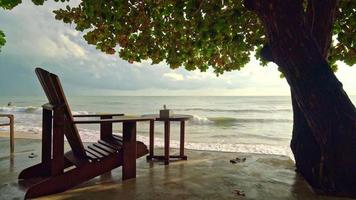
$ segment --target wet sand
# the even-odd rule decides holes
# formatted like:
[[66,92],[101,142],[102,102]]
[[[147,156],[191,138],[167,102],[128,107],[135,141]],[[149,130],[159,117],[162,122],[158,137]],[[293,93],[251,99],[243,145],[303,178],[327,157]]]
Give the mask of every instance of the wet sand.
[[[172,162],[168,167],[159,162],[147,162],[144,157],[137,160],[137,178],[122,182],[121,177],[121,168],[115,169],[111,172],[95,178],[63,193],[42,197],[41,199],[150,199],[215,199],[304,199],[347,199],[345,198],[335,198],[316,195],[309,188],[304,179],[295,173],[293,161],[286,156],[238,153],[231,153],[207,151],[186,150],[188,161]],[[15,155],[9,156],[9,139],[2,137],[2,133],[0,137],[0,199],[23,199],[26,189],[31,182],[18,182],[17,176],[21,170],[39,162],[40,158],[41,141],[34,139],[15,139]],[[246,158],[245,161],[233,164],[229,160],[237,158]],[[28,158],[31,154],[36,156],[33,158]],[[179,150],[172,149],[173,154]],[[22,134],[17,133],[17,138]],[[161,148],[156,152],[162,152]]]

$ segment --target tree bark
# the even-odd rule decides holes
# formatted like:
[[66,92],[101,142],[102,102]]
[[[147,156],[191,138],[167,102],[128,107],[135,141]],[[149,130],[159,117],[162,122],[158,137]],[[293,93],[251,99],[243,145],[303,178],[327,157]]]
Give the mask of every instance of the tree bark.
[[[314,38],[310,25],[306,20],[301,1],[291,0],[245,0],[247,7],[257,13],[265,29],[274,61],[279,67],[291,88],[293,99],[294,110],[301,109],[294,114],[294,119],[299,119],[307,126],[295,127],[297,140],[292,141],[292,145],[297,141],[296,157],[298,169],[315,190],[322,193],[346,196],[356,196],[356,109],[344,91],[341,84],[331,70],[322,53],[321,49]],[[310,128],[302,129],[308,126]]]
[[[312,130],[310,128],[293,95],[293,91],[291,91],[292,104],[293,108],[293,128],[291,144],[291,148],[295,158],[296,164],[296,171],[302,174],[308,181],[312,185],[317,185],[318,188],[318,177],[313,174],[320,174],[318,167],[321,158],[320,149],[313,136]],[[321,55],[327,60],[328,53],[332,39],[332,27],[334,22],[335,14],[338,2],[337,0],[309,0],[308,2],[304,20],[317,44]],[[304,159],[306,155],[310,159]]]

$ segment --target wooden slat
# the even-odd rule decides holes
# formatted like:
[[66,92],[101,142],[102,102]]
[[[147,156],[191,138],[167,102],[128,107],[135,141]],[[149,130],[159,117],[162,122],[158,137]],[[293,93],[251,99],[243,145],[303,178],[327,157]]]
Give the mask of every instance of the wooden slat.
[[77,155],[77,156],[84,157],[86,156],[85,153],[84,147],[78,132],[77,128],[73,123],[74,120],[66,98],[62,87],[59,79],[56,75],[52,74],[51,75],[51,76],[53,80],[55,89],[57,92],[57,94],[62,103],[64,103],[64,111],[68,125],[68,131],[65,132],[67,138],[69,143],[70,143],[73,153]]
[[3,124],[0,124],[0,126],[9,126],[10,124],[11,123],[7,123]]
[[122,136],[114,135],[113,136],[114,138],[118,140],[123,141],[123,137]]
[[99,140],[98,143],[99,143],[113,149],[118,151],[118,150],[122,149],[122,146],[114,143],[110,143],[103,140]]
[[97,157],[88,151],[86,149],[86,153],[87,157],[90,161],[100,161],[100,158]]
[[97,147],[92,144],[93,145],[89,145],[88,148],[89,148],[104,156],[108,156],[111,154]]
[[98,159],[102,159],[104,156],[93,150],[89,148],[87,148],[85,149],[87,153],[89,152],[90,153]]
[[120,140],[114,138],[111,142],[112,143],[119,146],[123,146],[123,142],[124,141]]
[[118,152],[116,150],[108,147],[99,143],[94,143],[93,145],[98,148],[99,148],[104,151],[105,151],[110,154]]
[[86,152],[87,158],[91,161],[98,161],[101,159],[94,156],[94,155],[87,151]]
[[85,158],[80,158],[75,156],[72,151],[69,151],[65,153],[65,160],[66,160],[65,164],[65,168],[67,168],[73,165],[76,165],[74,166],[78,167],[88,164],[88,161],[92,161],[91,160],[88,156]]
[[105,142],[110,144],[112,145],[119,146],[123,146],[123,140],[120,136],[116,137],[113,135],[114,136],[110,139],[101,140],[101,141],[105,141]]
[[77,129],[73,123],[73,119],[71,111],[69,107],[59,79],[56,75],[49,72],[40,68],[36,68],[36,73],[46,95],[51,105],[63,105],[63,110],[65,117],[66,126],[67,131],[63,134],[65,134],[74,154],[80,157],[86,157],[85,150]]

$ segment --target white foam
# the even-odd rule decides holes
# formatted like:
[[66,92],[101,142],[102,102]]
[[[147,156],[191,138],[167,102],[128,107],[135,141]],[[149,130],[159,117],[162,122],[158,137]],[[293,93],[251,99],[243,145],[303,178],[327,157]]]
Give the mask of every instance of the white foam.
[[[7,113],[12,114],[17,113],[15,114],[24,113],[28,113],[41,114],[42,109],[41,107],[29,106],[22,107],[14,106],[6,106],[4,107],[0,107],[0,113]],[[86,111],[73,111],[72,114],[77,115],[86,115],[91,113],[87,111]]]
[[196,125],[208,125],[213,123],[214,122],[210,120],[206,117],[201,117],[197,115],[193,115],[193,117],[190,121],[189,119],[189,123]]
[[90,114],[90,112],[86,111],[72,111],[72,114],[75,115],[86,115]]
[[21,126],[15,125],[15,131],[27,133],[37,134],[41,133],[42,129],[41,127],[35,127]]
[[265,154],[284,155],[288,156],[293,159],[292,153],[289,147],[267,145],[263,144],[230,144],[208,143],[187,143],[185,146],[187,149],[200,150],[218,151],[229,152],[237,152],[248,153]]
[[[263,154],[271,154],[288,155],[288,151],[289,151],[287,147],[283,148],[283,147],[267,145],[259,144],[234,144],[212,143],[186,143],[185,146],[186,149],[199,150],[215,151],[230,152],[258,153]],[[98,140],[100,136],[99,131],[92,130],[86,129],[79,129],[82,141],[85,142],[94,142]],[[162,148],[164,147],[164,138],[155,138],[154,143],[155,147]],[[149,142],[149,137],[140,135],[137,135],[137,140],[141,141],[148,145]],[[180,144],[179,141],[171,140],[170,145],[171,148],[179,148]]]
[[40,113],[41,109],[40,107],[30,106],[23,107],[11,106],[8,106],[4,107],[0,107],[0,112],[3,113]]
[[[215,151],[224,152],[235,152],[250,153],[265,154],[284,155],[289,156],[293,161],[294,159],[293,154],[288,146],[277,146],[262,144],[237,144],[215,143],[186,143],[185,146],[186,149],[197,150]],[[94,130],[82,128],[79,128],[80,135],[83,142],[95,142],[100,139],[100,133],[98,130]],[[41,133],[41,127],[15,126],[15,130],[21,132],[25,132],[31,134],[37,134]],[[164,148],[164,138],[155,138],[154,143],[155,147]],[[145,144],[149,144],[149,137],[140,135],[137,135],[137,140],[144,142]],[[171,148],[179,148],[180,146],[179,141],[171,140],[170,145]],[[1,128],[0,130],[7,130],[7,128]]]

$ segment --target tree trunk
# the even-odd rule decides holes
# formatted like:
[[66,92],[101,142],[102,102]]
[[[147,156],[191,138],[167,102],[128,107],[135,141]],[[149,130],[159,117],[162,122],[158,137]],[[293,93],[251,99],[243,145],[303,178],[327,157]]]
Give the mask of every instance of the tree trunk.
[[321,187],[319,183],[319,178],[318,174],[320,173],[319,169],[320,159],[321,157],[320,152],[320,148],[313,135],[312,131],[307,122],[302,112],[297,104],[296,100],[294,96],[293,91],[291,91],[291,95],[293,111],[293,125],[292,138],[290,146],[295,158],[296,171],[304,176],[307,181],[314,187],[319,188]]
[[[292,104],[293,108],[293,128],[291,144],[291,148],[295,158],[296,164],[296,171],[302,174],[308,181],[312,185],[316,185],[320,187],[318,183],[318,176],[315,176],[320,173],[318,166],[320,162],[320,148],[314,139],[312,131],[308,124],[295,99],[294,98],[293,91],[291,91]],[[335,0],[309,0],[307,5],[305,21],[319,48],[319,50],[323,57],[327,60],[328,52],[331,44],[332,32],[332,27],[334,22],[334,18],[338,2]],[[304,158],[308,155],[308,159]]]
[[[303,10],[302,1],[290,0],[245,0],[245,6],[257,13],[265,29],[274,61],[279,67],[291,88],[293,99],[294,110],[298,109],[302,112],[296,112],[294,118],[309,126],[294,126],[296,133],[292,146],[299,147],[295,149],[298,169],[315,190],[325,194],[330,194],[348,196],[356,196],[356,110],[343,89],[341,84],[331,70],[320,50],[306,21]],[[305,129],[302,127],[310,127]]]

